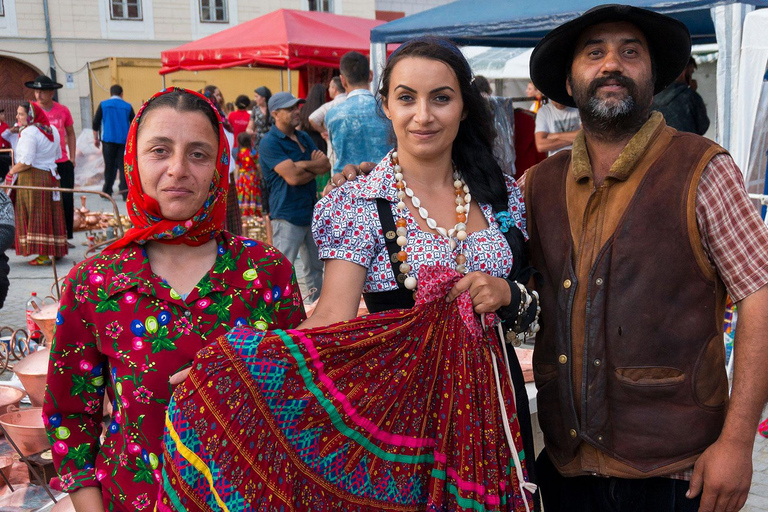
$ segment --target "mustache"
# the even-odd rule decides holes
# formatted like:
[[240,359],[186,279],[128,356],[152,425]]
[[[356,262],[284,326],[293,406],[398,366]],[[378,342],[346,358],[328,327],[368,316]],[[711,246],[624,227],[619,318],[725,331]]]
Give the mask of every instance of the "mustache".
[[589,90],[589,95],[592,96],[596,93],[598,88],[608,84],[611,81],[615,82],[624,87],[631,92],[636,90],[636,83],[631,79],[619,73],[611,73],[611,74],[597,78],[590,83]]

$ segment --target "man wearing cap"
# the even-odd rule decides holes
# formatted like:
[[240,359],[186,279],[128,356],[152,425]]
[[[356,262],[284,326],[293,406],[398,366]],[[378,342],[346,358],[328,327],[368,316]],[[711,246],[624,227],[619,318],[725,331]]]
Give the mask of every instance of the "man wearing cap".
[[[538,414],[547,447],[536,463],[545,511],[738,511],[747,498],[752,472],[751,456],[758,418],[768,395],[768,340],[768,231],[745,193],[741,173],[725,150],[707,139],[667,127],[661,114],[649,112],[654,95],[673,82],[688,62],[691,40],[685,25],[668,17],[630,6],[600,5],[549,33],[533,51],[530,74],[536,87],[553,100],[579,109],[583,128],[570,151],[562,151],[530,169],[524,179],[531,261],[541,274],[537,282],[542,310],[533,363],[538,395]],[[726,292],[739,305],[733,390],[729,400],[723,345],[723,323]]]
[[[53,100],[56,90],[63,86],[47,76],[41,75],[33,81],[26,82],[25,86],[34,90],[35,100],[45,112],[50,124],[59,131],[62,157],[56,161],[58,174],[60,175],[60,184],[62,188],[74,188],[74,175],[76,152],[76,137],[72,115],[67,107]],[[62,193],[62,204],[64,211],[67,239],[73,239],[73,224],[74,206],[72,193]],[[70,247],[74,247],[71,243],[67,243]]]
[[[259,158],[265,182],[269,191],[269,210],[273,233],[273,245],[285,255],[293,265],[299,253],[305,270],[305,283],[309,291],[315,291],[314,297],[318,297],[322,286],[323,266],[311,233],[312,212],[316,201],[316,188],[315,177],[330,172],[330,164],[325,154],[318,150],[308,134],[297,129],[300,123],[299,107],[305,100],[295,98],[290,92],[275,93],[269,100],[268,107],[274,124],[261,140],[259,147]],[[304,297],[309,301],[313,297]]]

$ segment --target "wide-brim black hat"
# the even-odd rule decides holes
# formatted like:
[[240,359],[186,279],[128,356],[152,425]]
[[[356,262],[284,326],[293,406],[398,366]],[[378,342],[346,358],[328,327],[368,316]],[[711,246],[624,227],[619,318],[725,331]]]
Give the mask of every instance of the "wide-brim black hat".
[[63,87],[63,85],[53,81],[52,79],[44,75],[40,75],[33,81],[24,82],[27,88],[42,90],[51,90],[58,89]]
[[578,39],[586,28],[600,23],[625,21],[637,26],[644,34],[647,40],[656,69],[655,95],[677,79],[688,63],[691,52],[691,39],[689,30],[683,23],[673,18],[651,11],[627,5],[607,4],[592,8],[579,17],[552,30],[539,42],[532,53],[530,61],[530,74],[532,82],[543,95],[559,103],[572,107],[576,106],[566,89],[566,79]]

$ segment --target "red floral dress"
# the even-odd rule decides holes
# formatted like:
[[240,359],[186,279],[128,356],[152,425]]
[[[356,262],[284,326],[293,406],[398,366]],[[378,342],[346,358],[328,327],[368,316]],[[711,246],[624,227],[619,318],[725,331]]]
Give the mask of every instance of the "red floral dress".
[[[236,326],[251,326],[261,329],[294,327],[305,319],[300,294],[290,263],[273,247],[225,233],[220,236],[216,264],[184,300],[151,269],[144,250],[135,244],[115,252],[103,253],[72,269],[66,280],[51,355],[43,414],[63,490],[70,491],[89,486],[101,486],[106,510],[153,510],[161,475],[163,434],[165,410],[172,394],[167,378],[190,363],[199,349]],[[102,406],[105,392],[114,407],[103,443],[98,442],[102,431]]]
[[251,148],[241,147],[236,154],[235,161],[238,171],[238,175],[236,186],[239,205],[243,216],[261,216],[261,174],[257,167],[258,155],[255,148]]

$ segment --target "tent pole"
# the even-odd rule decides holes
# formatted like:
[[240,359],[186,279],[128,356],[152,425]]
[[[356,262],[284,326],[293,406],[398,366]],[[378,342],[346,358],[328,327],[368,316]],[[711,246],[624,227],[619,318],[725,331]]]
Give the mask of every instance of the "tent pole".
[[288,77],[288,92],[291,92],[292,94],[292,76],[290,68],[286,68]]
[[281,91],[284,91],[284,84],[283,71],[284,70],[280,69],[280,85]]
[[379,83],[383,69],[386,63],[386,43],[371,43],[370,48],[370,67],[373,73],[373,78],[371,84],[371,90],[374,95],[376,95],[379,88]]
[[165,75],[161,75],[162,79],[162,88],[165,89],[166,89],[166,77]]

